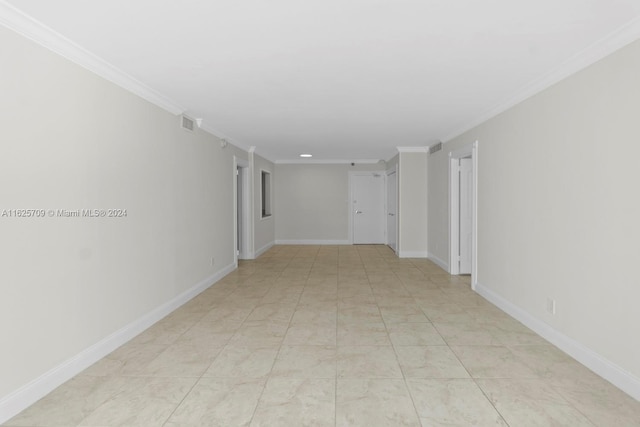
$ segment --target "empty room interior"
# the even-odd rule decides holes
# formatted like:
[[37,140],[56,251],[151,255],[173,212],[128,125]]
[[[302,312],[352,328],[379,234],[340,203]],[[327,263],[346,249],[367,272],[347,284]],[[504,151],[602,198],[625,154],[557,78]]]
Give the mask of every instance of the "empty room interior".
[[156,1],[0,0],[0,424],[8,426],[547,426],[640,426],[640,282],[631,267],[640,261],[640,5],[636,0],[551,1],[333,0],[318,2]]

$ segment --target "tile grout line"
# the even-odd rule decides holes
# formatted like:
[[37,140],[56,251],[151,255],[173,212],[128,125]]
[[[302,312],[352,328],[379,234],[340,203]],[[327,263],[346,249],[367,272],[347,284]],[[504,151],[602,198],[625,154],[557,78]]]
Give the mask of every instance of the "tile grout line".
[[[389,328],[386,321],[383,316],[381,316],[386,329],[388,338],[395,355],[398,366],[402,375],[403,383],[409,397],[416,416],[419,424],[422,425],[420,414],[417,407],[410,387],[407,381],[408,379],[400,361],[396,346],[391,339],[389,332]],[[413,295],[409,292],[412,298],[415,302]],[[396,273],[393,274],[400,280]],[[404,283],[401,282],[404,288]]]
[[[261,392],[260,393],[256,400],[255,406],[250,417],[248,425],[251,425],[253,422],[257,411],[263,396],[266,390],[270,377],[272,371],[275,365],[279,354],[282,348],[282,341],[277,353],[272,363],[268,373],[265,377]],[[278,275],[275,279],[282,277],[282,273],[291,262],[291,260],[289,260],[286,265]],[[282,339],[284,342],[284,337],[287,331],[285,329],[285,334]],[[273,284],[271,284],[270,289],[273,289]],[[263,296],[261,299],[265,297]]]

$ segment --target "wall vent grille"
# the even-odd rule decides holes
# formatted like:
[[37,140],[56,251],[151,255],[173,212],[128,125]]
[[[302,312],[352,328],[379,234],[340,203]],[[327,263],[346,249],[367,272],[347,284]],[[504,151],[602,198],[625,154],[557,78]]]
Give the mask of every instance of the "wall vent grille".
[[437,143],[429,147],[429,153],[432,154],[441,150],[442,148],[442,142]]
[[181,119],[181,128],[190,132],[194,132],[195,126],[195,121],[189,117],[182,114]]

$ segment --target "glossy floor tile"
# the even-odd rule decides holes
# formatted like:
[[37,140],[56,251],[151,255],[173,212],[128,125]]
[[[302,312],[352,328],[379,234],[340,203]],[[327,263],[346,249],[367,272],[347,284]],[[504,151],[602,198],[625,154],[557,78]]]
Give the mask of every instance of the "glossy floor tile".
[[267,383],[250,425],[255,426],[335,426],[335,414],[336,382],[335,378],[327,379],[295,379],[271,378]]
[[336,408],[336,426],[345,427],[360,426],[364,427],[373,426],[420,426],[420,422],[404,380],[398,379],[339,379],[337,385]]
[[469,277],[449,275],[430,261],[422,259],[398,259],[388,247],[376,245],[350,246],[275,246],[257,260],[240,262],[238,269],[156,324],[4,424],[8,426],[134,426],[138,427],[239,426],[602,426],[640,426],[640,403],[629,397],[470,290]]
[[409,389],[422,424],[426,426],[506,426],[506,423],[495,408],[472,379],[413,379],[407,381]]

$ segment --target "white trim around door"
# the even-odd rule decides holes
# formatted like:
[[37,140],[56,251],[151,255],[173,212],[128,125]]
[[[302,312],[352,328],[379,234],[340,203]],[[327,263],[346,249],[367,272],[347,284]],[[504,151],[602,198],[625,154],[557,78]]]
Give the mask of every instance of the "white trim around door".
[[460,182],[459,167],[460,159],[465,158],[471,158],[472,164],[472,176],[471,191],[472,195],[471,220],[472,239],[471,240],[471,286],[474,291],[477,283],[477,195],[478,173],[478,141],[473,142],[475,143],[449,153],[449,246],[450,250],[449,257],[449,271],[451,275],[459,275],[460,237]]
[[234,235],[234,264],[237,266],[238,259],[251,259],[250,242],[250,221],[251,215],[250,200],[251,196],[250,191],[250,185],[249,163],[245,160],[234,156],[233,167],[233,177]]
[[[386,192],[387,232],[387,245],[397,254],[398,228],[398,189],[397,168],[394,164],[393,168],[386,171],[386,184],[385,188]],[[393,185],[393,191],[389,191],[392,189]]]

